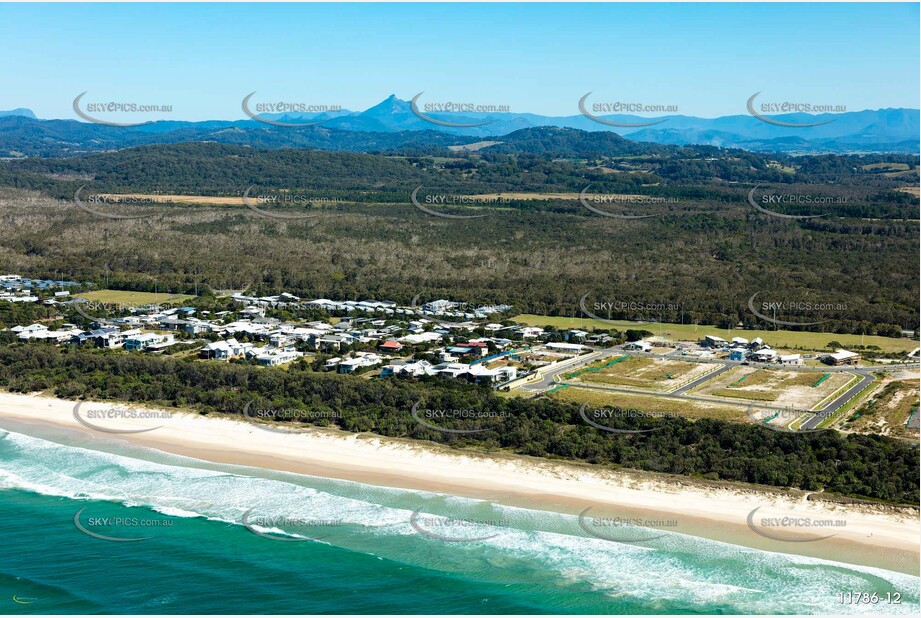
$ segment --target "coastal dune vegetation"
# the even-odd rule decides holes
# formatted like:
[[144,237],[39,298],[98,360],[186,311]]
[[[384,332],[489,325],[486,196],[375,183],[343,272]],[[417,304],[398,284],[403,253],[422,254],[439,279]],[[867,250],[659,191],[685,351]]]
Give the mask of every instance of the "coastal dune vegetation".
[[[619,415],[604,421],[616,429],[656,429],[643,434],[615,434],[584,423],[577,404],[545,397],[533,399],[498,397],[492,390],[431,378],[418,382],[410,380],[366,380],[355,376],[315,373],[299,362],[285,369],[263,368],[233,363],[221,364],[75,348],[13,344],[0,347],[0,387],[17,393],[48,392],[67,399],[113,400],[197,410],[201,413],[227,415],[244,421],[243,408],[250,402],[260,409],[301,410],[308,423],[353,432],[370,432],[385,436],[431,441],[464,448],[498,450],[525,455],[581,461],[614,468],[620,467],[716,480],[737,481],[780,487],[790,487],[854,498],[915,505],[919,499],[917,476],[919,458],[917,446],[879,435],[842,434],[832,431],[796,434],[714,419],[653,418],[640,415]],[[475,411],[474,418],[447,415],[436,423],[447,429],[483,429],[477,433],[449,433],[421,425],[412,415],[413,405],[427,409]],[[306,420],[291,422],[307,426]]]

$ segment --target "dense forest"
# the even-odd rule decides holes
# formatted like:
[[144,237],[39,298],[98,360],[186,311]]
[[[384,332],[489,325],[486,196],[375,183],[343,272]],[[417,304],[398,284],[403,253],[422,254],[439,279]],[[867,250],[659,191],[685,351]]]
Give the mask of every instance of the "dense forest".
[[[638,144],[615,135],[563,130],[528,138],[533,131],[522,131],[522,147],[516,142],[505,143],[474,153],[445,153],[451,156],[392,156],[293,149],[263,150],[248,147],[201,143],[147,146],[68,159],[24,159],[0,162],[0,186],[40,190],[53,197],[70,200],[81,184],[100,192],[158,192],[190,195],[239,196],[249,184],[268,189],[308,192],[360,202],[406,201],[409,193],[420,184],[434,190],[471,194],[505,192],[579,192],[590,184],[594,193],[640,193],[644,195],[737,202],[748,192],[730,183],[779,184],[784,193],[809,191],[817,195],[847,196],[847,202],[833,212],[838,217],[917,218],[911,195],[896,191],[918,172],[917,158],[910,155],[819,156],[799,157],[774,156],[705,146],[684,147]],[[806,207],[781,205],[778,210],[787,214],[815,214]],[[885,165],[897,165],[900,170],[894,177]]]
[[[186,144],[178,146],[153,146],[63,160],[24,160],[0,163],[0,188],[0,205],[0,270],[24,275],[69,278],[115,288],[180,292],[246,288],[264,294],[287,291],[306,298],[385,299],[408,303],[419,294],[423,299],[448,298],[476,304],[506,303],[520,312],[582,317],[581,298],[589,308],[627,302],[667,307],[661,311],[591,310],[600,317],[749,327],[770,326],[750,311],[747,302],[757,292],[764,301],[806,302],[832,308],[776,316],[791,322],[821,322],[821,331],[895,336],[917,328],[918,262],[917,198],[904,191],[904,176],[918,169],[887,155],[802,157],[792,166],[749,153],[718,157],[719,149],[684,148],[687,158],[638,155],[581,160],[514,154],[469,154],[452,158],[404,157],[294,150],[262,150],[214,144]],[[96,211],[155,214],[145,219],[115,221],[98,217],[75,206],[73,193],[85,183],[83,194],[137,192],[215,196],[215,203],[126,206],[103,203]],[[217,198],[237,199],[251,183],[256,193],[313,195],[320,204],[279,207],[278,212],[307,211],[316,217],[296,222],[272,220]],[[423,213],[410,203],[410,193],[421,185],[421,195],[512,195],[504,201],[470,206],[431,206],[445,213],[488,215],[477,219],[448,220]],[[761,195],[807,194],[832,198],[834,205],[779,203],[770,207],[781,214],[823,214],[813,219],[786,219],[766,215],[750,205],[747,194],[754,189]],[[581,205],[577,195],[588,186],[602,195],[640,195],[660,201],[596,203],[597,210],[654,217],[638,220],[608,218]],[[730,181],[751,176],[759,181]]]
[[[625,417],[610,420],[610,426],[623,429],[659,428],[647,434],[615,434],[594,428],[581,421],[578,406],[548,399],[501,398],[486,388],[475,388],[433,378],[426,383],[404,380],[366,380],[352,376],[314,373],[296,365],[286,370],[104,352],[75,348],[14,344],[0,347],[0,386],[19,392],[49,390],[66,399],[109,399],[197,408],[203,413],[241,414],[248,401],[262,409],[295,409],[312,413],[320,425],[334,424],[344,430],[432,441],[460,447],[506,450],[520,454],[583,461],[603,465],[834,493],[899,503],[919,502],[919,455],[916,446],[879,436],[841,435],[832,431],[803,434],[770,431],[760,427],[713,420],[660,419]],[[427,428],[414,420],[411,409],[420,402],[428,409],[477,411],[478,419],[440,419],[441,426],[456,429],[486,429],[476,434],[453,434]]]

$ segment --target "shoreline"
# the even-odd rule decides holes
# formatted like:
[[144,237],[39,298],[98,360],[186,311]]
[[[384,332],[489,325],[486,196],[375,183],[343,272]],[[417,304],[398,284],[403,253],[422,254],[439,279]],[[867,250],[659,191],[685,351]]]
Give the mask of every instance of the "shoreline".
[[[81,402],[81,413],[102,408],[165,411],[168,419],[123,418],[92,421],[110,431],[158,428],[142,433],[109,433],[88,428],[74,417],[75,402],[39,395],[22,395],[0,392],[0,427],[41,437],[42,429],[53,428],[221,464],[230,464],[403,489],[456,495],[518,507],[578,515],[591,507],[593,517],[610,516],[674,521],[666,530],[762,550],[824,559],[843,563],[876,567],[918,576],[919,572],[919,512],[915,509],[864,503],[850,504],[806,498],[813,492],[696,479],[502,453],[485,453],[408,440],[319,428],[285,434],[225,416],[204,416],[194,412],[113,402]],[[766,528],[757,523],[764,517],[786,517],[845,522],[834,528]],[[805,543],[830,534],[834,537]],[[753,520],[755,531],[746,521]]]

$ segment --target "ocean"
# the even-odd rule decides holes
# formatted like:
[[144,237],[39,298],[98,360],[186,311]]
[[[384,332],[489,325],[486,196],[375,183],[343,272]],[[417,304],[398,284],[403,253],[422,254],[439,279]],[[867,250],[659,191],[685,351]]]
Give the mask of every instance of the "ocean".
[[[607,540],[587,533],[576,516],[514,507],[441,494],[386,488],[252,468],[215,464],[109,441],[48,430],[39,437],[0,429],[0,612],[7,614],[90,613],[157,614],[287,614],[336,613],[359,614],[918,614],[920,578],[891,571],[753,549],[676,533],[631,529],[628,539]],[[877,592],[878,603],[843,604],[839,595],[845,591]]]

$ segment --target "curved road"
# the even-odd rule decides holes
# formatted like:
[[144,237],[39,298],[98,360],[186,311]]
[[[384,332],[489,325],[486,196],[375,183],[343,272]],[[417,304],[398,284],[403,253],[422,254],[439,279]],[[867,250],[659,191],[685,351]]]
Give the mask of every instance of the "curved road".
[[[913,363],[858,367],[849,366],[820,368],[796,366],[785,366],[710,358],[705,359],[685,358],[676,355],[676,350],[665,355],[624,350],[619,346],[596,351],[581,357],[577,361],[562,367],[556,367],[542,374],[541,380],[520,388],[527,392],[540,393],[558,385],[576,386],[592,390],[600,390],[632,395],[641,395],[742,406],[750,408],[774,410],[776,406],[757,404],[741,403],[705,396],[684,394],[694,388],[716,377],[735,366],[746,364],[763,368],[781,368],[788,370],[822,372],[846,372],[863,376],[856,384],[827,404],[820,410],[812,412],[803,412],[814,414],[801,425],[801,429],[814,429],[827,418],[833,415],[844,405],[876,379],[871,372],[878,371],[897,370],[917,367],[918,363]],[[658,358],[667,357],[696,362],[719,364],[724,365],[719,369],[705,375],[670,393],[656,392],[602,385],[572,384],[559,379],[560,374],[571,372],[592,362],[614,354],[624,354]]]

